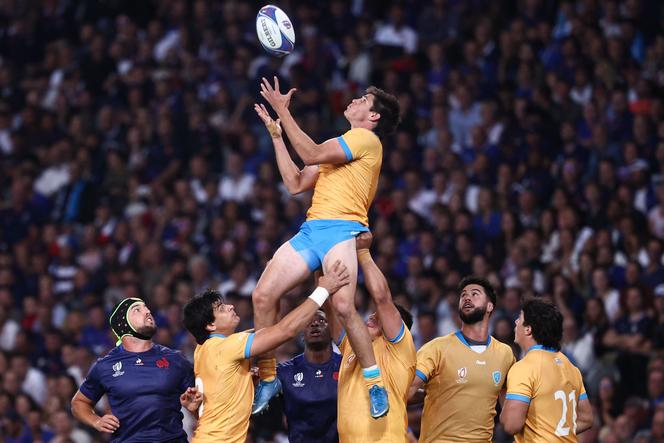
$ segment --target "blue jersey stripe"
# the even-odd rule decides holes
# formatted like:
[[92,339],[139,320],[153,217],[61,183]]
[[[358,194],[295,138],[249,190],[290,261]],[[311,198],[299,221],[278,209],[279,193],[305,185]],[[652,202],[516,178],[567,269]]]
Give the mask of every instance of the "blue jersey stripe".
[[346,156],[347,161],[352,161],[353,159],[352,153],[347,143],[343,138],[343,136],[336,137],[339,142]]
[[584,393],[580,395],[579,400],[579,401],[583,400],[588,399],[588,397],[587,393],[584,392]]
[[507,394],[505,398],[507,400],[515,400],[530,404],[531,400],[529,397],[523,395],[515,394]]
[[396,337],[392,339],[387,339],[392,343],[396,343],[400,341],[403,337],[405,333],[405,324],[402,322],[400,331],[398,333]]
[[428,380],[427,376],[422,372],[421,371],[416,369],[416,376],[417,376],[423,380],[425,382],[429,381]]
[[249,359],[251,356],[251,349],[253,342],[255,334],[256,333],[250,333],[248,337],[246,342],[244,354],[245,354],[245,359]]

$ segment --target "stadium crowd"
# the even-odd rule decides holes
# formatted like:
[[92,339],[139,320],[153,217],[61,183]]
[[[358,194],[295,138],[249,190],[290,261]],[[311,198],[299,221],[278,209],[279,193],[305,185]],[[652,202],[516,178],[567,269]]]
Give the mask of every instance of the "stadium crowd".
[[[290,107],[306,132],[319,142],[344,130],[342,111],[348,102],[372,83],[398,96],[403,111],[402,124],[385,147],[380,185],[370,214],[374,258],[389,280],[396,301],[410,309],[416,320],[412,330],[417,346],[458,329],[456,283],[468,273],[486,277],[498,288],[498,308],[492,317],[492,336],[514,347],[513,328],[523,297],[552,298],[564,315],[563,350],[582,371],[597,424],[583,436],[583,442],[664,442],[664,9],[657,0],[506,0],[409,0],[386,3],[378,0],[282,1],[279,5],[292,16],[297,35],[295,52],[282,60],[265,54],[254,35],[258,2],[196,0],[106,1],[3,1],[0,6],[0,430],[5,442],[97,442],[106,438],[74,422],[68,404],[95,359],[115,346],[108,320],[111,308],[124,297],[142,297],[160,326],[154,341],[181,350],[191,359],[195,343],[181,323],[182,305],[207,287],[218,288],[236,307],[244,329],[252,327],[251,293],[261,272],[279,244],[291,237],[303,222],[310,195],[290,196],[281,182],[267,132],[253,110],[261,77],[277,76],[297,90]],[[285,434],[261,417],[252,424],[251,439],[266,441]],[[312,285],[292,291],[282,302],[282,314],[295,307]],[[278,348],[278,360],[288,359],[303,349],[299,341]],[[361,312],[369,312],[369,299],[360,284],[356,301]],[[496,441],[507,441],[498,429]]]

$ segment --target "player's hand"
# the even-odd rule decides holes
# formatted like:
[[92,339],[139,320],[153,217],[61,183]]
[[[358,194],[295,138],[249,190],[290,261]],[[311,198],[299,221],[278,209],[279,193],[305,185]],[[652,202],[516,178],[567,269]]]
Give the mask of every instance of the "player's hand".
[[266,78],[262,77],[261,88],[261,94],[263,97],[272,107],[277,113],[288,109],[292,95],[297,90],[294,88],[290,89],[287,94],[281,94],[279,86],[279,81],[276,75],[274,77],[274,86],[272,86]]
[[371,232],[363,232],[358,236],[356,238],[356,250],[369,249],[371,245],[373,238]]
[[335,293],[342,287],[350,283],[350,275],[345,265],[339,260],[337,260],[324,276],[320,278],[317,285],[326,289],[330,295]]
[[97,420],[94,424],[94,429],[100,432],[112,433],[118,429],[120,425],[119,419],[111,414],[107,414]]
[[189,387],[180,397],[181,405],[191,412],[195,412],[200,406],[203,400],[203,394],[195,387]]
[[280,118],[275,121],[271,118],[267,110],[263,104],[255,104],[254,108],[257,114],[261,119],[264,123],[266,127],[272,138],[276,139],[281,138],[282,134],[282,129],[280,123]]

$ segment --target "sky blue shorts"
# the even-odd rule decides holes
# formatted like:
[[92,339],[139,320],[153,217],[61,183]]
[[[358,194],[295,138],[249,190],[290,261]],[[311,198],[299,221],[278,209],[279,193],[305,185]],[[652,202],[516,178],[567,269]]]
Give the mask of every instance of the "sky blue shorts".
[[303,258],[312,272],[321,267],[325,256],[330,249],[337,244],[344,241],[358,236],[360,233],[370,231],[367,227],[358,222],[343,220],[311,220],[302,224],[298,233],[288,241]]

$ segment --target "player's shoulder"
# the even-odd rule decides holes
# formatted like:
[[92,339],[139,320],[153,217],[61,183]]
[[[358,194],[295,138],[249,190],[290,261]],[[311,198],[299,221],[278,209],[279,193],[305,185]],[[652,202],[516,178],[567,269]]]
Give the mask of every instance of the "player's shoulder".
[[173,349],[163,345],[156,344],[154,345],[156,352],[160,355],[173,357],[174,359],[186,361],[187,360],[183,353],[179,350]]
[[296,356],[289,360],[284,361],[278,364],[277,368],[283,370],[288,370],[295,367],[299,366],[303,363],[304,359],[304,354],[301,354]]
[[497,352],[504,356],[513,356],[513,352],[511,347],[510,346],[495,338],[496,337],[491,336],[491,341],[493,344]]
[[371,130],[364,128],[351,128],[343,134],[343,137],[350,137],[373,143],[376,143],[382,146],[381,140],[376,133]]
[[443,336],[437,337],[432,340],[425,345],[429,345],[433,347],[447,347],[454,344],[458,342],[458,339],[455,332]]

